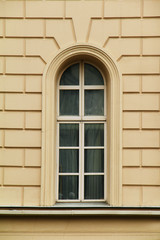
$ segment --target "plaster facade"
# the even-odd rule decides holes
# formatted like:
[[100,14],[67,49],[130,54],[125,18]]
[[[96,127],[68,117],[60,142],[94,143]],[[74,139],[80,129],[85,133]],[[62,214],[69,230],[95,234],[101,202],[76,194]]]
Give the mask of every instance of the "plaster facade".
[[[110,205],[122,207],[160,207],[160,201],[160,0],[49,0],[0,0],[0,207],[29,207],[52,206],[54,201],[44,200],[44,192],[50,195],[53,190],[54,181],[50,184],[49,179],[44,183],[45,174],[44,165],[45,161],[44,152],[44,95],[49,93],[45,91],[45,83],[48,79],[47,71],[59,54],[67,49],[71,49],[80,46],[88,46],[89,54],[89,47],[94,47],[111,59],[116,67],[119,78],[118,92],[119,96],[119,103],[115,106],[116,118],[119,122],[118,135],[112,133],[112,139],[119,142],[113,152],[118,162],[118,181],[109,185],[115,193]],[[0,239],[8,240],[13,239],[59,239],[83,239],[135,239],[160,239],[160,223],[159,218],[148,219],[134,217],[128,221],[125,217],[115,217],[101,218],[81,218],[75,217],[78,226],[75,230],[76,234],[72,232],[72,218],[68,217],[70,225],[67,225],[67,218],[36,218],[36,230],[31,230],[30,225],[32,221],[28,218],[21,221],[16,217],[6,217],[1,226]],[[25,224],[25,228],[20,230],[18,226]],[[118,200],[114,201],[114,196],[118,193]],[[115,105],[114,98],[109,103]],[[120,223],[122,224],[119,230],[116,230]],[[84,225],[89,225],[88,229],[84,229]],[[137,226],[141,226],[141,230],[136,230]],[[56,225],[55,229],[51,231],[51,227]],[[98,229],[93,232],[98,223]],[[40,231],[42,224],[44,229]]]

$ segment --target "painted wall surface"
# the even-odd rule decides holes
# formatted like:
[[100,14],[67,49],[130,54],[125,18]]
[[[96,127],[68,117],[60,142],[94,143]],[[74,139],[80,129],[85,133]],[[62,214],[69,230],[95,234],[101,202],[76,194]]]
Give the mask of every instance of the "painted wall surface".
[[[160,206],[160,0],[25,0],[0,0],[0,206],[41,206],[41,149],[42,127],[42,77],[46,66],[59,51],[75,44],[90,44],[98,47],[111,56],[117,65],[122,79],[122,110],[121,114],[122,122],[122,206]],[[137,218],[130,219],[110,218],[80,218],[73,222],[71,218],[56,219],[48,218],[19,219],[15,218],[0,218],[0,239],[7,240],[31,239],[35,240],[40,239],[100,239],[136,239],[153,239],[158,240],[160,236],[160,221],[156,218],[151,219]]]
[[106,217],[82,217],[78,218],[73,216],[71,217],[38,217],[34,216],[30,217],[13,217],[13,216],[9,219],[6,217],[0,218],[0,240],[31,240],[54,240],[91,240],[89,239],[95,240],[99,239],[104,240],[150,240],[160,240],[160,232],[159,228],[160,224],[160,220],[156,218],[136,217],[132,218],[128,217],[112,217],[114,216]]
[[109,54],[117,64],[122,75],[123,85],[123,102],[122,106],[123,126],[123,171],[122,178],[123,188],[122,201],[124,206],[160,206],[160,101],[160,0],[115,0],[57,1],[53,0],[49,1],[0,1],[0,167],[0,205],[25,206],[40,206],[41,160],[41,112],[42,76],[46,65],[58,50],[77,43],[95,44]]

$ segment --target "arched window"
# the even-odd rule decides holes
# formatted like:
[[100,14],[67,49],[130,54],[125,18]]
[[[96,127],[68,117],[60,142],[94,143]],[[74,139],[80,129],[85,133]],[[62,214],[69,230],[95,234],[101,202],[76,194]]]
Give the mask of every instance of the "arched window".
[[[122,132],[121,119],[122,115],[121,100],[121,79],[119,71],[116,64],[113,60],[104,50],[91,45],[81,44],[77,44],[61,50],[53,56],[53,59],[47,64],[43,75],[42,108],[42,156],[41,179],[41,206],[54,206],[58,202],[99,202],[103,201],[112,206],[120,206],[122,198],[122,169],[121,165],[122,153],[121,140]],[[65,204],[57,204],[65,206]],[[68,204],[72,207],[74,205]],[[92,205],[98,205],[101,203]]]
[[58,186],[57,201],[78,201],[82,202],[87,201],[104,201],[106,198],[106,183],[105,179],[106,175],[106,98],[106,84],[102,75],[98,69],[89,63],[81,61],[73,64],[67,68],[62,74],[59,81],[58,90],[58,115],[57,119],[58,137],[58,150],[57,154],[58,164]]

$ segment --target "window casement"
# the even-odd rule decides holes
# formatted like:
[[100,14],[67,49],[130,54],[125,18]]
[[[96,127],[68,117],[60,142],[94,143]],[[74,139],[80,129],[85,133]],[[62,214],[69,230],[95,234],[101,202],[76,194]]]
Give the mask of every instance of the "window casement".
[[65,202],[72,201],[76,202],[99,201],[105,201],[106,197],[106,162],[106,112],[106,83],[103,76],[97,68],[88,62],[80,61],[69,66],[65,69],[60,78],[58,86],[58,100],[59,98],[57,109],[58,114],[57,119],[57,149],[58,147],[57,156],[57,202]]
[[[122,202],[122,145],[122,127],[121,120],[122,116],[121,83],[121,77],[117,66],[115,62],[103,48],[88,44],[76,44],[64,49],[60,49],[46,66],[43,76],[42,85],[42,155],[41,178],[41,206],[54,206],[58,202],[63,202],[57,205],[66,205],[64,201],[72,207],[73,202],[98,202],[105,202],[111,206],[121,206]],[[73,76],[71,82],[68,76]],[[98,164],[96,163],[98,158],[99,160]],[[96,76],[98,76],[98,82]]]

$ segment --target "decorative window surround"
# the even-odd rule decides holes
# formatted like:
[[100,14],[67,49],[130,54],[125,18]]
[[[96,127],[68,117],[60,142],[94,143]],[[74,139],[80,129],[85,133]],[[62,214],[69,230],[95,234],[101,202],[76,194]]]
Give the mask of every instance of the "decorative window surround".
[[83,59],[93,63],[103,71],[107,80],[107,93],[108,97],[107,101],[108,103],[107,110],[108,118],[107,141],[108,145],[107,150],[108,167],[107,188],[107,203],[112,206],[121,206],[122,199],[122,177],[121,156],[122,152],[121,141],[122,132],[121,121],[122,116],[121,105],[121,78],[117,66],[111,57],[102,49],[89,45],[84,44],[80,45],[78,44],[59,51],[47,65],[43,77],[43,87],[42,110],[42,153],[41,198],[41,206],[53,206],[56,202],[56,130],[56,121],[57,87],[59,75],[65,67],[66,65],[74,63],[75,61]]

